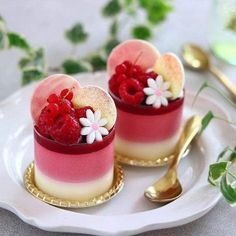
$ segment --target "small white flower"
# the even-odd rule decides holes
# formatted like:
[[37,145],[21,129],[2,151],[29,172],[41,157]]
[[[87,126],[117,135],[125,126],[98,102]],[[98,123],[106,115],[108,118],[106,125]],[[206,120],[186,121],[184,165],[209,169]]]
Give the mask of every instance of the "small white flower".
[[96,110],[93,114],[92,110],[88,109],[87,111],[86,109],[86,118],[80,118],[79,120],[82,126],[84,126],[81,130],[81,135],[86,135],[86,140],[88,144],[92,144],[95,140],[98,141],[102,141],[102,135],[106,135],[109,133],[107,129],[104,127],[103,126],[107,124],[107,120],[105,118],[101,118],[101,112],[100,110]]
[[160,105],[167,106],[168,104],[168,100],[166,99],[172,97],[172,93],[168,90],[170,86],[170,83],[168,82],[164,82],[162,76],[159,75],[155,80],[151,78],[150,77],[147,81],[148,85],[149,86],[143,89],[144,92],[147,96],[146,103],[147,105],[151,105],[156,108],[158,108],[162,106]]

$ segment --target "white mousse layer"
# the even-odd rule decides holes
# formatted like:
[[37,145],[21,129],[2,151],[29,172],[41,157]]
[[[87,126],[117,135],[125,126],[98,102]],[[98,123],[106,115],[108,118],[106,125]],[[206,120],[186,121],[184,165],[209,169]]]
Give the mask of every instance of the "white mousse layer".
[[115,141],[115,149],[118,153],[128,157],[145,160],[154,160],[160,157],[164,157],[168,156],[174,152],[177,143],[179,139],[180,134],[178,131],[175,135],[170,138],[163,140],[164,141],[152,142],[145,143],[135,142],[129,141],[116,136]]
[[65,199],[70,200],[75,200],[82,201],[90,199],[104,193],[111,187],[113,180],[113,168],[110,170],[103,176],[95,180],[90,181],[82,183],[69,183],[56,180],[53,179],[49,177],[44,174],[38,169],[36,165],[35,166],[35,181],[38,188],[44,192],[48,194],[56,197]]

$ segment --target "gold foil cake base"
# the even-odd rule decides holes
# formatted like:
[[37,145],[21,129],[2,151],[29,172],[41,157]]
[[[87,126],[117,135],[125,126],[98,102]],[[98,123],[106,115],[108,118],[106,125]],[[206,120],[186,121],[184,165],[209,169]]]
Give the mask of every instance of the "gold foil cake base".
[[108,201],[114,197],[120,192],[123,187],[124,183],[124,176],[122,167],[116,164],[115,163],[114,172],[114,177],[113,184],[109,190],[103,194],[86,201],[82,201],[68,200],[55,197],[47,194],[43,192],[35,185],[34,174],[34,162],[32,162],[27,168],[25,171],[24,176],[24,183],[27,190],[30,193],[35,197],[40,200],[51,205],[52,205],[63,208],[85,208],[99,205]]
[[[174,156],[173,154],[169,156],[163,157],[158,158],[153,160],[147,160],[130,157],[120,154],[116,152],[115,157],[116,161],[117,161],[122,164],[133,166],[142,167],[157,167],[164,166],[170,163]],[[185,152],[182,158],[188,155],[188,154],[190,150],[190,146]]]

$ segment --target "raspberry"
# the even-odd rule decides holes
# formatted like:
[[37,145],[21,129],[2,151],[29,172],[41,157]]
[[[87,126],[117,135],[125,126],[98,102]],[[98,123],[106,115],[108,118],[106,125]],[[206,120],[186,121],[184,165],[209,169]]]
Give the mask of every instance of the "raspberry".
[[50,103],[44,108],[47,110],[48,114],[49,117],[53,119],[59,114],[59,106],[55,103]]
[[117,76],[115,75],[113,75],[109,81],[109,88],[111,91],[115,96],[119,96],[119,84],[117,82]]
[[50,134],[49,133],[52,126],[54,122],[53,118],[51,117],[50,117],[47,106],[41,111],[41,112],[37,122],[36,126],[39,132],[44,136],[49,138],[50,136]]
[[86,107],[79,108],[75,110],[75,115],[76,119],[80,120],[79,119],[79,118],[86,117],[86,111],[89,109],[93,111],[94,112],[93,108],[90,106],[84,106]]
[[52,94],[48,97],[47,102],[50,103],[58,103],[59,102],[59,98],[56,94]]
[[123,64],[129,69],[132,65],[133,64],[129,61],[124,61]]
[[153,71],[150,72],[146,73],[146,74],[148,78],[157,79],[155,78],[159,75]]
[[125,73],[127,69],[126,65],[122,63],[122,64],[116,66],[115,70],[117,74],[124,74]]
[[74,144],[78,142],[80,138],[80,134],[81,128],[79,122],[77,121],[71,116],[67,114],[63,116],[61,116],[56,120],[54,124],[50,130],[50,134],[52,138],[58,142],[65,144]]
[[63,99],[63,102],[62,100],[59,106],[60,114],[68,114],[72,112],[72,106],[71,102],[65,99]]
[[129,77],[135,77],[142,73],[143,73],[143,71],[140,66],[136,65],[132,65],[134,66],[131,66],[127,73]]
[[140,105],[144,99],[145,95],[143,91],[143,85],[138,81],[134,79],[130,79],[123,81],[119,88],[119,94],[122,100],[128,104],[133,105]]

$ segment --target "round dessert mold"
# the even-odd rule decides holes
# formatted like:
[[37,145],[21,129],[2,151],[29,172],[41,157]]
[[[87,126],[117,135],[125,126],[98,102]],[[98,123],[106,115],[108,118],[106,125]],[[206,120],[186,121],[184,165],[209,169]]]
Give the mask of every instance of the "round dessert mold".
[[[114,137],[115,129],[113,128],[109,134],[100,142],[95,142],[92,144],[81,143],[72,145],[64,145],[41,135],[35,127],[34,132],[35,169],[35,182],[38,188],[56,197],[61,197],[65,196],[65,190],[73,192],[73,196],[67,198],[69,199],[78,200],[84,199],[83,191],[87,192],[87,196],[94,197],[101,194],[111,187],[113,177],[114,155]],[[96,185],[102,186],[102,188],[96,188]],[[75,192],[73,187],[79,188]],[[95,188],[90,188],[92,184]],[[55,189],[55,193],[52,193],[53,189]],[[86,191],[82,190],[86,187]],[[81,192],[79,189],[81,186]]]
[[179,137],[181,127],[184,99],[184,95],[180,98],[169,102],[167,107],[156,108],[149,106],[134,106],[126,104],[120,99],[110,93],[114,100],[117,107],[118,115],[116,125],[116,132],[115,147],[118,155],[129,157],[133,159],[150,160],[154,160],[165,157],[170,156],[173,152]]

